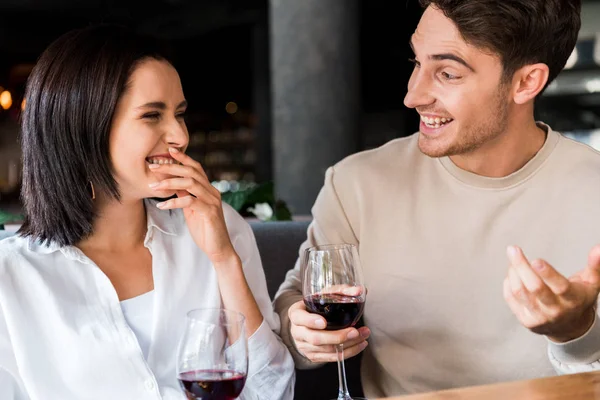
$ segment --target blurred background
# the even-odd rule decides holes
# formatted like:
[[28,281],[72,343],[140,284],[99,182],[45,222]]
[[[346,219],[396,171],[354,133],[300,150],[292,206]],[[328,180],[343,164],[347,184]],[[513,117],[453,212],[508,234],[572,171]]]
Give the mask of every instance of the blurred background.
[[[416,0],[395,1],[373,0],[92,0],[0,0],[0,210],[20,212],[18,192],[20,184],[19,112],[24,108],[23,93],[27,77],[40,54],[49,43],[68,30],[97,22],[119,22],[158,36],[171,43],[189,107],[187,122],[190,134],[190,154],[202,163],[214,185],[225,193],[233,193],[268,182],[273,182],[276,198],[285,202],[295,217],[307,216],[323,181],[325,169],[351,153],[379,146],[391,139],[408,135],[418,130],[418,115],[402,105],[412,66],[408,61],[411,54],[408,42],[422,12]],[[566,69],[538,103],[536,115],[557,130],[600,149],[600,1],[584,1],[583,24],[578,45]]]

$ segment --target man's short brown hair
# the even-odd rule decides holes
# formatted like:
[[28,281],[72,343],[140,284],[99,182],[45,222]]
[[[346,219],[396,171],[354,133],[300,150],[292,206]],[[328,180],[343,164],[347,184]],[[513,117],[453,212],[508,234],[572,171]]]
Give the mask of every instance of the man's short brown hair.
[[440,10],[456,25],[464,40],[471,45],[491,51],[499,56],[503,64],[503,79],[509,81],[518,69],[528,64],[543,63],[549,67],[549,76],[547,85],[553,81],[564,67],[575,46],[581,25],[580,15],[581,9],[581,0],[419,0],[422,7],[432,6]]

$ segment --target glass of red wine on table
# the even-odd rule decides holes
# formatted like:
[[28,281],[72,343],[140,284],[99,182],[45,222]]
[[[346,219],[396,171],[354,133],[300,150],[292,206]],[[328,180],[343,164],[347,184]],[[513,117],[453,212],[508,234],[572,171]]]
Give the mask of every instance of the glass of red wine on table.
[[[366,293],[357,249],[354,245],[346,244],[337,244],[312,247],[305,251],[303,261],[301,274],[302,278],[303,298],[307,311],[323,316],[327,322],[326,330],[339,330],[354,326],[362,316],[366,299]],[[339,387],[337,400],[358,400],[363,398],[351,397],[347,388],[343,350],[343,344],[336,345],[339,381]]]
[[186,327],[179,347],[177,361],[177,372],[180,385],[188,400],[232,400],[239,397],[246,380],[248,365],[247,339],[245,329],[245,319],[242,314],[232,311],[221,309],[198,309],[190,311],[187,315]]

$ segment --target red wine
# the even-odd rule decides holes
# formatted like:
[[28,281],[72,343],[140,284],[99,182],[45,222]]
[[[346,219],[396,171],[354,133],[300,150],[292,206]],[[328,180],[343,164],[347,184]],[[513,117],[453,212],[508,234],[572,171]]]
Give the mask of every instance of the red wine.
[[318,294],[305,297],[304,302],[309,312],[315,313],[324,317],[327,321],[327,325],[326,330],[334,330],[343,329],[355,325],[362,315],[364,307],[364,299],[360,297],[331,293],[333,294]]
[[186,395],[189,400],[231,400],[235,399],[240,395],[245,383],[246,375],[235,371],[221,370],[197,370],[183,373],[179,375],[178,379]]

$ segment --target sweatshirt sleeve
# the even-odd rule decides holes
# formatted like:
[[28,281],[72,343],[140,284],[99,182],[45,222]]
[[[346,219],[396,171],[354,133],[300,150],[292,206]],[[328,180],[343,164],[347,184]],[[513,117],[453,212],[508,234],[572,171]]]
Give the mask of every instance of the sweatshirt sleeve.
[[305,249],[322,244],[346,243],[358,245],[358,239],[349,221],[335,186],[335,171],[333,166],[326,171],[325,182],[312,209],[313,220],[308,229],[306,241],[301,245],[298,258],[293,269],[289,270],[284,281],[276,294],[274,302],[275,310],[279,315],[281,322],[281,336],[284,342],[288,347],[294,359],[297,368],[302,369],[315,368],[323,364],[313,363],[298,352],[290,332],[290,321],[288,315],[288,311],[291,305],[302,300],[302,289],[300,273],[301,268],[300,263],[301,255]]
[[597,314],[594,322],[589,330],[582,336],[568,342],[562,343],[556,343],[548,340],[548,356],[555,370],[559,375],[595,371],[600,370],[600,325]]

